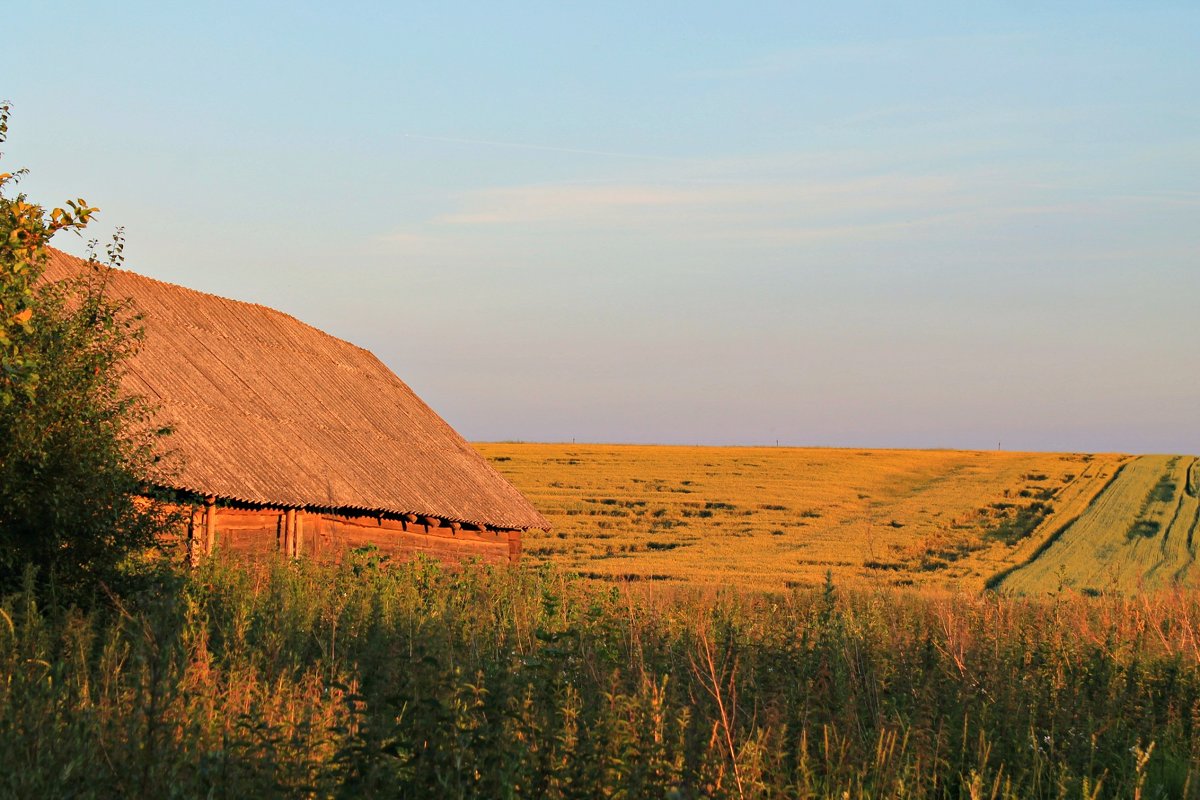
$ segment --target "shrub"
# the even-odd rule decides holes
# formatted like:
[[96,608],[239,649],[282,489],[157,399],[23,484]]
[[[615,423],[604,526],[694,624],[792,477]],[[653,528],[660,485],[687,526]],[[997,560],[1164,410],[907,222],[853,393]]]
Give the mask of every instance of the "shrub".
[[1013,545],[1029,536],[1053,510],[1050,504],[1039,501],[1035,501],[1026,506],[1015,506],[1015,516],[1008,516],[1008,511],[1014,508],[1012,504],[997,503],[992,506],[1005,515],[995,527],[987,531],[985,536],[989,539],[1002,541],[1006,545]]
[[1161,522],[1154,520],[1139,520],[1131,525],[1126,535],[1127,540],[1133,540],[1139,538],[1151,538],[1157,535],[1161,529]]
[[[76,601],[84,601],[102,586],[122,590],[143,570],[135,557],[153,545],[170,522],[158,506],[143,499],[144,484],[156,465],[158,432],[151,426],[148,406],[121,391],[121,369],[140,341],[138,319],[128,304],[105,296],[108,268],[94,262],[95,270],[56,285],[41,280],[50,236],[65,229],[79,230],[95,211],[79,200],[69,213],[57,208],[48,213],[19,195],[9,198],[0,191],[0,298],[4,311],[22,310],[7,318],[0,341],[4,348],[4,368],[0,376],[0,591],[12,591],[32,565],[39,581]],[[109,250],[110,262],[119,262],[123,243],[119,233]],[[7,124],[8,109],[0,106],[0,124]],[[12,180],[0,175],[0,190]]]

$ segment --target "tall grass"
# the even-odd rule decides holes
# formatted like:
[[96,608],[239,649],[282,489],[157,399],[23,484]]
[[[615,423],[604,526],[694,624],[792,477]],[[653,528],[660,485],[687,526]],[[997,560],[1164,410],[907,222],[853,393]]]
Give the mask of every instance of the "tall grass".
[[511,569],[472,565],[452,571],[423,560],[383,570],[360,555],[337,569],[280,562],[255,571],[215,561],[164,586],[157,598],[89,613],[39,606],[28,591],[3,598],[0,617],[0,791],[4,796],[141,797],[785,797],[916,798],[1197,797],[1200,709],[1200,599],[1184,593],[1137,599],[1061,597],[1036,602],[1002,597],[935,599],[897,592],[842,592],[834,586],[775,595],[671,593],[646,583],[626,589],[589,583],[547,568]]

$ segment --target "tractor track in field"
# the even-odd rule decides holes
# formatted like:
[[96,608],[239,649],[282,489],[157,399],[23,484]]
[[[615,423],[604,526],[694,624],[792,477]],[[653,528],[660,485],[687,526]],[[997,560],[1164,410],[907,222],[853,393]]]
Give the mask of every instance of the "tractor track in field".
[[[1192,498],[1200,498],[1200,458],[1195,458],[1189,468],[1187,484],[1185,488],[1185,493]],[[1200,522],[1200,503],[1198,503],[1196,515],[1188,531],[1187,542],[1188,548],[1195,556],[1194,535]]]
[[1190,484],[1192,470],[1196,459],[1192,459],[1183,473],[1182,486],[1177,486],[1174,507],[1171,517],[1162,533],[1160,548],[1162,560],[1147,571],[1146,576],[1148,581],[1153,582],[1155,576],[1161,568],[1169,566],[1172,559],[1178,557],[1182,563],[1171,571],[1171,583],[1178,583],[1185,579],[1186,575],[1195,559],[1195,555],[1190,546],[1190,531],[1177,528],[1185,507],[1191,498],[1187,491]]
[[1188,468],[1186,475],[1186,482],[1180,494],[1180,510],[1186,505],[1191,507],[1190,524],[1184,519],[1180,526],[1187,524],[1185,547],[1188,555],[1188,561],[1173,575],[1176,583],[1186,583],[1188,579],[1188,571],[1196,561],[1195,535],[1200,522],[1200,492],[1196,481],[1200,478],[1200,458],[1194,458]]

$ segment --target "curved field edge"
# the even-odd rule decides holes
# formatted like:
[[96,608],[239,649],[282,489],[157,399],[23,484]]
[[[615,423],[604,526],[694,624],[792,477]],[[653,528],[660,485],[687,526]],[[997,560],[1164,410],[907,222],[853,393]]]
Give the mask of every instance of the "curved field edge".
[[1049,543],[1090,508],[1100,495],[1111,486],[1128,463],[1134,460],[1135,456],[1116,456],[1109,459],[1090,455],[1086,466],[1077,476],[1059,491],[1053,499],[1053,511],[1034,529],[1029,537],[1014,547],[1008,558],[1015,562],[1009,571],[1027,563],[1046,550]]
[[1099,490],[1091,497],[1084,511],[1055,526],[1049,534],[1045,536],[1031,554],[1023,560],[1001,571],[988,580],[985,585],[986,590],[996,590],[1000,589],[1004,581],[1017,571],[1030,565],[1049,550],[1071,526],[1075,524],[1086,510],[1094,505],[1102,494],[1107,491],[1120,476],[1130,461],[1122,462]]

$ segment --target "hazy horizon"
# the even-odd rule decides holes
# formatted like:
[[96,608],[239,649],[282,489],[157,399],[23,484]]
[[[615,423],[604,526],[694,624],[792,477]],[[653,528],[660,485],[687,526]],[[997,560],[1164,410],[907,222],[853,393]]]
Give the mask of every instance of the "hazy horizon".
[[[129,269],[219,295],[270,305],[374,352],[467,439],[991,450],[1200,454],[1200,347],[1188,322],[1200,296],[1200,58],[1200,8],[1192,3],[1008,5],[931,3],[799,9],[793,4],[565,7],[452,4],[412,8],[252,3],[171,8],[148,3],[17,7],[0,97],[14,104],[3,169],[30,168],[21,188],[42,205],[82,196],[103,210],[92,236],[125,226]],[[55,245],[80,253],[81,240],[57,239]]]
[[881,446],[859,443],[829,445],[801,443],[769,442],[734,442],[720,443],[698,442],[618,441],[574,440],[472,439],[470,443],[480,445],[576,445],[583,447],[619,448],[626,447],[658,447],[756,449],[767,448],[813,450],[911,451],[920,452],[1003,452],[1013,454],[1073,454],[1096,455],[1105,454],[1151,456],[1195,455],[1173,451],[1153,452],[1133,452],[1127,451],[1010,449],[1005,447],[975,448],[944,446]]

